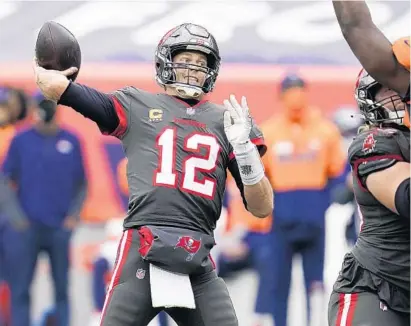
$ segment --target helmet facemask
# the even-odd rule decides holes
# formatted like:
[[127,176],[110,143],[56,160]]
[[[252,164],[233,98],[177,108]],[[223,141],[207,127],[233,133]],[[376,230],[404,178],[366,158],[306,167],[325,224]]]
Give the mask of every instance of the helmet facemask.
[[[162,87],[173,87],[181,97],[188,98],[198,98],[205,93],[208,93],[212,91],[218,75],[220,64],[219,50],[215,38],[202,26],[189,23],[184,23],[170,30],[161,40],[157,48],[155,55],[156,80]],[[175,56],[182,52],[195,53],[200,53],[207,57],[207,66],[197,65],[197,61],[193,62],[190,60],[187,62],[174,62]],[[202,75],[200,83],[191,77],[199,77],[200,73]],[[183,70],[187,72],[183,75],[179,74]]]
[[[205,48],[196,46],[197,50],[183,49],[172,49],[168,46],[163,46],[157,56],[162,59],[156,63],[156,69],[161,72],[161,76],[155,77],[160,84],[173,87],[182,98],[198,98],[203,94],[212,91],[217,77],[219,67],[217,63],[218,62],[211,52]],[[205,66],[189,63],[174,62],[173,60],[175,56],[182,52],[190,52],[195,51],[205,54],[207,58],[207,66]],[[199,79],[199,72],[205,75],[202,85],[193,83],[192,79]],[[177,75],[183,70],[185,71],[184,76],[187,81],[178,80]]]
[[376,81],[364,87],[359,87],[356,91],[355,97],[362,113],[365,119],[368,124],[377,125],[385,123],[394,123],[400,125],[404,125],[404,117],[406,113],[404,104],[401,99],[401,97],[397,94],[390,95],[377,100],[377,94],[384,87]]

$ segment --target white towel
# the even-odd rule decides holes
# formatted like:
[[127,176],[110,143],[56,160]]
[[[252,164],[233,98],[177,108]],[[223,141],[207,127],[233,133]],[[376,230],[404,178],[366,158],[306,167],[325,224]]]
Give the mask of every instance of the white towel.
[[173,273],[160,268],[150,263],[150,284],[152,301],[152,305],[154,308],[161,307],[177,307],[195,309],[195,301],[190,279],[188,275]]

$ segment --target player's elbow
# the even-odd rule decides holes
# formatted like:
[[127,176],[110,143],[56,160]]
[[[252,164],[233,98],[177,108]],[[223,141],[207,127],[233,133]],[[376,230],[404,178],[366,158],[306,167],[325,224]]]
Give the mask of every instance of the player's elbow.
[[273,199],[274,198],[273,193],[272,187],[267,178],[263,178],[261,181],[254,185],[244,187],[244,191],[245,197],[247,204],[247,209],[250,213],[256,217],[260,218],[264,218],[271,215],[274,206]]
[[259,200],[254,207],[250,206],[248,206],[248,211],[254,216],[260,218],[265,218],[271,215],[274,208],[274,206],[273,197],[271,193],[271,200],[268,195],[264,200]]
[[270,216],[271,214],[273,209],[273,205],[267,205],[267,206],[257,210],[258,209],[253,210],[249,210],[252,215],[258,218],[265,218]]

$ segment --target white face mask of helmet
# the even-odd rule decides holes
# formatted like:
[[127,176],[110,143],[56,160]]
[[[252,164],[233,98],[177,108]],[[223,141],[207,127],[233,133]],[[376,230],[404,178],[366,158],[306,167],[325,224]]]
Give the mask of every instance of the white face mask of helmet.
[[388,95],[377,100],[376,96],[384,87],[370,76],[365,70],[361,70],[357,82],[355,93],[355,97],[360,110],[368,124],[377,125],[384,123],[394,123],[400,125],[404,125],[404,118],[406,113],[405,109],[405,105],[399,95],[391,91],[391,95]]

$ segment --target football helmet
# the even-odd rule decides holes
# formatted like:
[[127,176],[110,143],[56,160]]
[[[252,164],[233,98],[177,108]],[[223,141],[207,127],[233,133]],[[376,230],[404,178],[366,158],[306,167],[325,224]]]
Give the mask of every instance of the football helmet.
[[404,125],[405,107],[399,94],[388,96],[378,101],[376,99],[376,95],[383,86],[378,82],[363,69],[362,69],[358,76],[355,89],[355,98],[359,108],[366,122],[369,124],[377,125],[383,123],[396,123],[400,125]]
[[[174,28],[165,34],[158,44],[155,54],[156,82],[163,87],[167,85],[174,87],[182,97],[197,98],[203,94],[211,92],[213,89],[219,72],[220,62],[219,50],[215,38],[204,27],[189,23],[185,23]],[[176,77],[175,69],[184,69],[204,71],[206,74],[205,82],[202,86],[192,85],[188,82],[177,82]],[[195,51],[203,53],[207,58],[207,67],[186,63],[173,63],[173,57],[177,54],[184,51]]]

